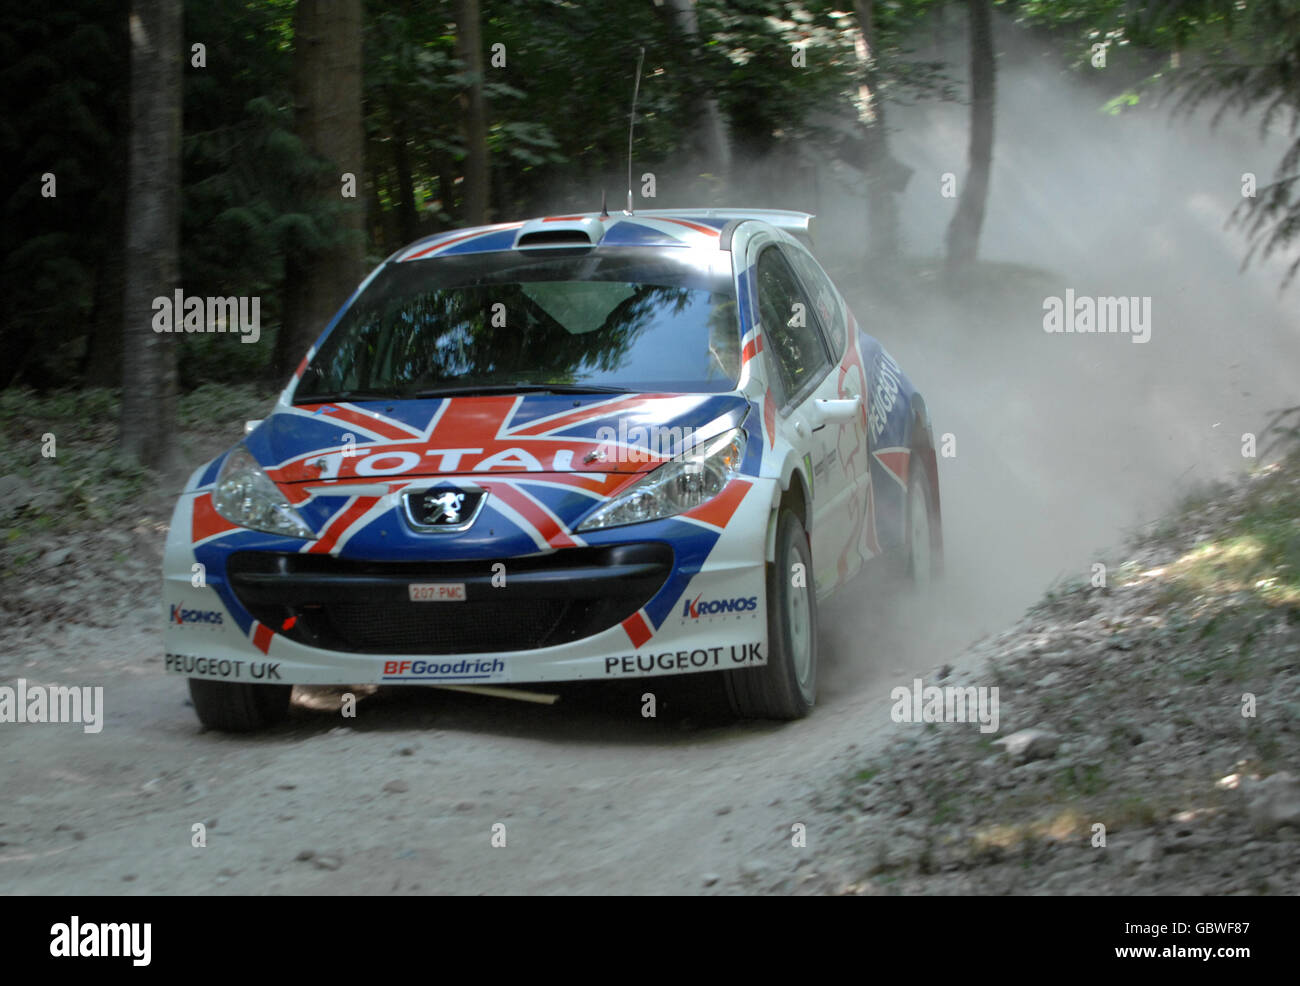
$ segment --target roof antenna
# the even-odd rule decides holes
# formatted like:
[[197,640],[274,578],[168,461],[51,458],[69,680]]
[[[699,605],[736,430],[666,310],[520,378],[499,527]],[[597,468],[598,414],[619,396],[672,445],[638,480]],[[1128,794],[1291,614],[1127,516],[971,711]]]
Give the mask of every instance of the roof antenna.
[[607,208],[607,202],[606,191],[602,189],[602,206],[599,218],[604,219],[610,218]]
[[636,74],[636,79],[632,104],[632,111],[629,126],[628,161],[627,203],[625,214],[630,216],[634,214],[634,206],[632,176],[632,153],[636,106],[639,94],[639,87],[645,51],[644,46],[640,46]]

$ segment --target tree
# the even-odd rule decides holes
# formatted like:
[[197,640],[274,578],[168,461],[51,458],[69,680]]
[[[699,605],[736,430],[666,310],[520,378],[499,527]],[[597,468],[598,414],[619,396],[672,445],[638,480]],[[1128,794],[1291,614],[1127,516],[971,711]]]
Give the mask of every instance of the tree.
[[146,467],[167,470],[176,465],[176,449],[173,438],[176,415],[176,359],[173,336],[153,331],[154,298],[170,298],[178,282],[180,210],[181,76],[181,0],[133,0],[128,20],[131,51],[130,124],[124,316],[123,390],[120,441],[123,452]]
[[[335,203],[324,230],[307,230],[303,248],[288,252],[285,261],[283,324],[273,360],[273,375],[281,378],[291,371],[357,286],[364,273],[364,217],[362,187],[365,178],[362,119],[361,0],[298,0],[294,21],[294,79],[295,131],[307,149],[321,160],[309,184],[316,200]],[[347,197],[346,175],[352,175],[354,197]]]
[[[689,152],[695,171],[708,173],[725,179],[729,173],[731,161],[731,151],[725,123],[717,99],[710,89],[702,88],[688,96],[691,120]],[[672,19],[683,40],[684,46],[693,52],[700,50],[699,18],[696,9],[696,0],[669,0]]]
[[862,71],[862,81],[858,89],[859,118],[864,134],[864,151],[862,167],[865,176],[870,232],[868,253],[876,257],[892,257],[900,253],[898,200],[910,178],[911,170],[894,157],[888,145],[884,104],[880,94],[880,74],[878,70],[877,43],[873,0],[856,0],[854,8],[859,27],[855,50]]
[[946,232],[947,266],[951,270],[967,266],[975,261],[984,217],[991,169],[994,135],[995,67],[990,0],[969,0],[971,107],[968,173],[958,199],[957,208]]
[[488,221],[488,198],[490,181],[487,140],[487,125],[484,92],[484,74],[479,0],[456,0],[457,52],[465,77],[460,103],[463,116],[466,153],[464,176],[464,222],[469,225],[482,225]]

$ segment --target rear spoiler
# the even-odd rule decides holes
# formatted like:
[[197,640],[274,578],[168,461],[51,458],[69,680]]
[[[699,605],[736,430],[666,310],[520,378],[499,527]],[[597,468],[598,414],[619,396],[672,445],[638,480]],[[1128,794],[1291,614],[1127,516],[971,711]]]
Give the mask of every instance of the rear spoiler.
[[[729,226],[748,220],[762,221],[793,235],[808,243],[812,242],[811,225],[815,215],[803,212],[769,209],[716,209],[683,209],[637,210],[635,216],[655,218],[710,219],[727,219]],[[724,249],[729,249],[729,234],[722,245]]]

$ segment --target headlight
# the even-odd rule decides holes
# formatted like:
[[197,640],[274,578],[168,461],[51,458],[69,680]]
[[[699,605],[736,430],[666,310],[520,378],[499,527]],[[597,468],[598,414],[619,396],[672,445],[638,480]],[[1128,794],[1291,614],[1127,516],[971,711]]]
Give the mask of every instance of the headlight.
[[744,429],[736,428],[702,444],[699,448],[661,465],[630,489],[596,511],[578,526],[578,531],[604,528],[665,518],[693,509],[719,494],[731,479],[737,475],[747,439]]
[[216,510],[222,517],[244,528],[291,537],[313,539],[317,536],[303,521],[297,512],[257,463],[245,447],[241,445],[228,455],[217,478],[213,494],[213,503]]

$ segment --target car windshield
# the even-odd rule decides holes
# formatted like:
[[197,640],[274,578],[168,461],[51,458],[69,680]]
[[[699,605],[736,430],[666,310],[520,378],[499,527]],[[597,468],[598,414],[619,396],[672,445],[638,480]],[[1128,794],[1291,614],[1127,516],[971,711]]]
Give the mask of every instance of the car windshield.
[[387,264],[342,316],[310,363],[295,393],[295,401],[398,398],[520,390],[643,392],[724,392],[735,388],[739,369],[740,331],[729,261],[711,261],[692,250],[629,248],[499,252]]

